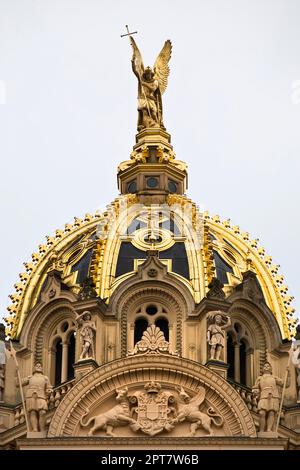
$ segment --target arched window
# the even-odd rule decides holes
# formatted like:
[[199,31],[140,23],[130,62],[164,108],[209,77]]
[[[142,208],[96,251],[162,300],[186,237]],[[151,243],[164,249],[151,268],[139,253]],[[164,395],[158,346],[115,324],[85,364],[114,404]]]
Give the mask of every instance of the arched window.
[[234,322],[231,329],[227,334],[227,363],[229,364],[228,377],[236,382],[249,387],[252,385],[251,368],[251,349],[249,346],[249,335],[245,327],[241,323]]
[[50,377],[50,381],[57,386],[62,383],[74,378],[74,371],[73,367],[75,360],[75,327],[74,322],[70,319],[60,322],[53,332],[49,351],[51,364]]
[[140,341],[144,332],[147,328],[148,326],[148,322],[147,320],[143,318],[140,318],[135,321],[134,334],[134,344],[135,344],[139,341]]
[[[154,296],[152,290],[150,296],[149,294],[143,302],[139,296],[139,298],[134,307],[126,316],[126,320],[127,324],[130,329],[130,333],[127,338],[127,347],[126,351],[132,351],[137,342],[141,340],[144,333],[150,325],[155,325],[163,334],[166,340],[170,343],[172,348],[174,349],[180,350],[180,344],[179,339],[176,344],[176,328],[179,328],[176,323],[177,312],[176,314],[177,305],[174,307],[172,303],[172,299],[166,299],[170,301],[170,307],[163,297],[163,303],[158,296]],[[122,344],[123,351],[125,352],[125,345]]]
[[163,318],[160,318],[155,321],[155,324],[164,334],[166,341],[169,341],[169,323],[167,319]]

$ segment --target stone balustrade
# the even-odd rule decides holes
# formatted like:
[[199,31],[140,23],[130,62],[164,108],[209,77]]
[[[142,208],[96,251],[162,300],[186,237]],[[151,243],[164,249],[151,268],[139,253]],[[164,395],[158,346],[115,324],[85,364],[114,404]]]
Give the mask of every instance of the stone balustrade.
[[64,396],[73,386],[75,382],[74,378],[73,380],[70,381],[62,384],[52,389],[49,399],[49,409],[52,409],[57,407]]
[[256,395],[253,393],[251,389],[245,386],[232,381],[229,381],[231,385],[232,385],[242,398],[250,411],[257,412],[257,407],[258,401]]

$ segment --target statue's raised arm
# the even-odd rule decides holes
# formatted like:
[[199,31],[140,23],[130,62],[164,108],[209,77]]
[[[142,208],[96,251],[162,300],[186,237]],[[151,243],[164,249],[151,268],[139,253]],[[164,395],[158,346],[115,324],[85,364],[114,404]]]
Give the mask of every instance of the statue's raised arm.
[[154,64],[153,70],[149,67],[144,68],[142,56],[133,37],[130,35],[130,42],[133,50],[132,63],[132,68],[134,73],[138,79],[138,132],[146,128],[161,128],[165,129],[163,122],[162,95],[166,89],[170,70],[168,64],[171,56],[172,46],[170,40],[167,40],[164,45]]

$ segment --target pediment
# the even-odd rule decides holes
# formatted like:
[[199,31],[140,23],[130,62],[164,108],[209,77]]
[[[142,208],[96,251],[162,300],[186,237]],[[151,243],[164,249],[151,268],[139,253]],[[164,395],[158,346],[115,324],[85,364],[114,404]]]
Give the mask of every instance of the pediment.
[[100,367],[83,377],[65,396],[56,410],[49,428],[48,437],[82,437],[86,436],[99,437],[124,437],[133,439],[157,436],[179,438],[192,436],[201,437],[209,435],[235,437],[239,436],[256,437],[256,431],[250,412],[241,397],[229,383],[209,368],[188,360],[171,356],[133,356],[118,360]]
[[159,256],[159,252],[154,250],[147,251],[147,258],[143,264],[139,266],[138,271],[138,277],[143,280],[151,279],[150,280],[159,278],[160,279],[164,278],[167,274],[167,267],[160,261]]
[[[60,272],[53,270],[48,275],[46,279],[45,284],[41,292],[40,297],[41,302],[45,304],[59,298],[70,298],[70,290],[62,281]],[[71,298],[75,300],[76,299],[73,293],[71,293]]]
[[243,281],[235,287],[233,292],[227,300],[233,301],[241,298],[246,299],[256,304],[265,304],[265,301],[262,290],[255,273],[251,271],[248,271],[243,274]]

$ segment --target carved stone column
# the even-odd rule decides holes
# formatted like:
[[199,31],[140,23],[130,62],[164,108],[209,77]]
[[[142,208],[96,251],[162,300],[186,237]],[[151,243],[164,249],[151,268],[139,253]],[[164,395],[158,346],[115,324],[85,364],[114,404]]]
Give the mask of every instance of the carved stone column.
[[62,362],[61,377],[61,381],[62,383],[66,381],[67,381],[68,371],[68,343],[66,342],[65,341],[62,345]]
[[235,382],[240,382],[240,343],[236,342],[235,344],[234,342],[234,378]]
[[48,363],[50,366],[49,371],[50,369],[49,379],[50,377],[50,382],[52,385],[55,384],[55,377],[56,357],[55,350],[52,346],[48,351]]
[[253,355],[254,351],[253,348],[248,348],[246,352],[246,384],[249,388],[250,387],[253,385],[253,362],[254,360]]

